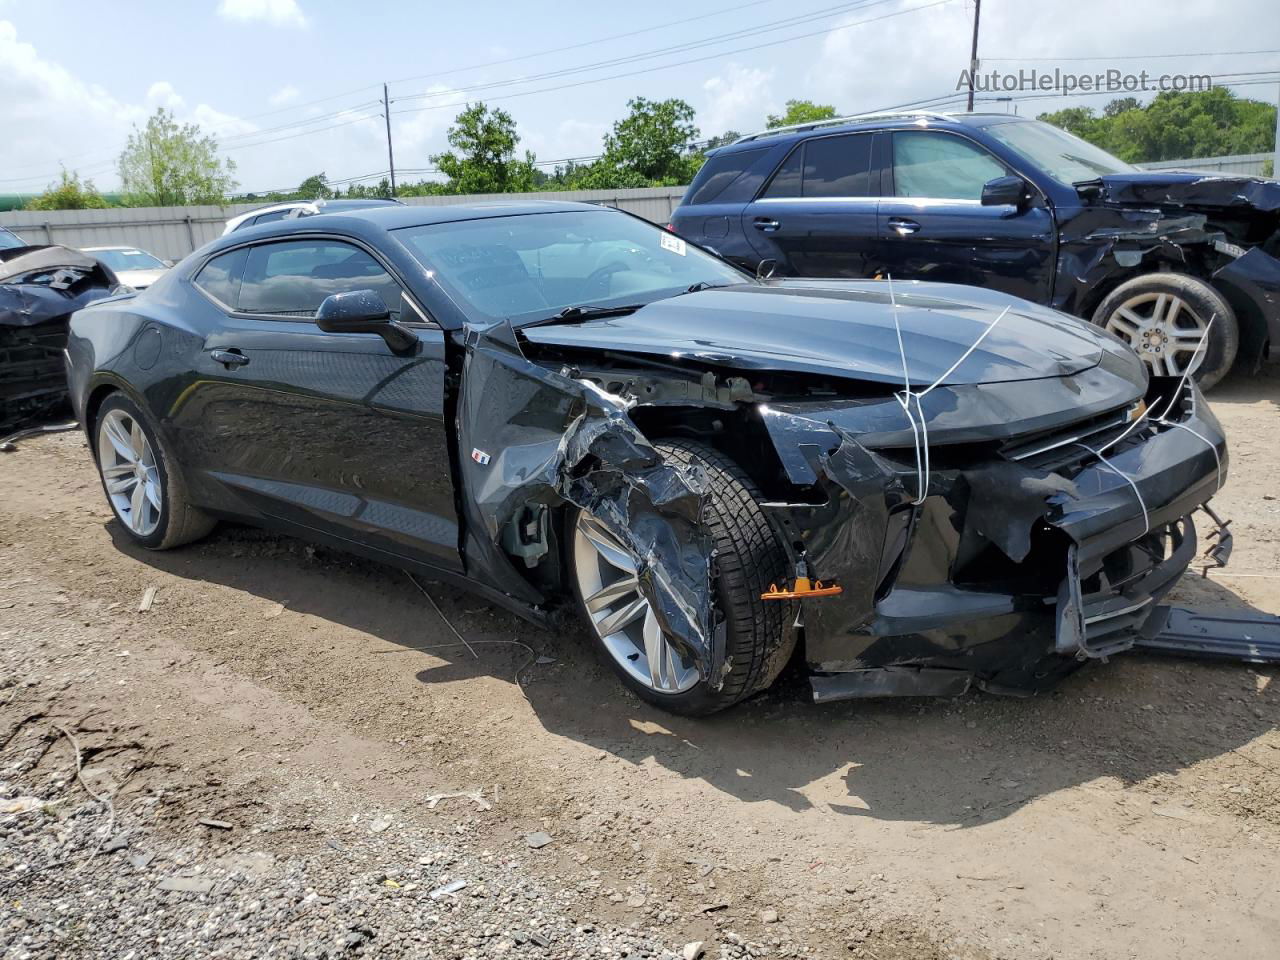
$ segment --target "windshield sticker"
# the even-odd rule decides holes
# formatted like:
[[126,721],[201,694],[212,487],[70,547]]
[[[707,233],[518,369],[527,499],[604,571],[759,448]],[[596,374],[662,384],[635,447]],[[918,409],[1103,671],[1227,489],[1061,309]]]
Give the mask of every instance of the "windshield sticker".
[[686,256],[687,252],[687,246],[684,240],[672,234],[664,232],[661,236],[661,247],[682,256]]

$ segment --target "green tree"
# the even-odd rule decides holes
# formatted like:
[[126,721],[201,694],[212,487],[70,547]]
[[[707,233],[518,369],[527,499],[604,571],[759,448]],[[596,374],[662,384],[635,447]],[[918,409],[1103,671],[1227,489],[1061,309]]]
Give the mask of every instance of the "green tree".
[[486,193],[527,192],[533,187],[534,155],[526,150],[523,159],[516,158],[516,148],[520,141],[513,118],[501,108],[490,109],[483,103],[476,103],[458,115],[448,134],[448,141],[454,150],[430,157],[431,161],[448,179],[447,188],[450,193]]
[[835,106],[818,104],[808,100],[791,99],[786,102],[786,111],[780,115],[768,115],[766,124],[769,129],[800,124],[813,123],[834,118],[838,115]]
[[329,199],[334,197],[334,191],[328,186],[325,173],[321,172],[303,180],[294,195],[298,199]]
[[26,208],[32,210],[58,210],[104,208],[109,206],[90,180],[81,180],[76,172],[69,172],[62,169],[59,182],[51,184],[44,192],[28,202]]
[[706,149],[712,149],[729,144],[733,143],[741,138],[742,134],[734,130],[728,130],[718,136],[709,138],[706,145]]
[[233,175],[234,161],[218,157],[216,138],[203,134],[197,124],[179,125],[170,111],[158,108],[141,131],[135,126],[118,161],[118,169],[126,204],[132,206],[164,206],[222,203],[225,196],[237,185]]
[[1039,119],[1055,124],[1107,150],[1126,161],[1136,163],[1226,155],[1271,152],[1274,148],[1276,106],[1237,97],[1232,91],[1221,87],[1209,91],[1185,93],[1161,93],[1143,107],[1133,98],[1123,98],[1110,102],[1099,116],[1091,108],[1073,108],[1040,115]]
[[689,148],[700,132],[694,122],[695,108],[677,97],[657,102],[638,97],[628,101],[629,115],[614,124],[613,130],[604,138],[604,156],[588,170],[585,180],[599,182],[600,187],[659,186],[687,183],[701,164],[702,154]]

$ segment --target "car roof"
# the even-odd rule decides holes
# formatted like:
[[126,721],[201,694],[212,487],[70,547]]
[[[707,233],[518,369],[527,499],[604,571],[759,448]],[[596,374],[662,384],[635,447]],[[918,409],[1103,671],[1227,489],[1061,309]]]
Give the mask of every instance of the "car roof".
[[120,251],[130,251],[145,252],[140,247],[129,245],[104,245],[100,246],[85,247],[79,248],[84,252],[107,251],[119,250]]
[[740,138],[732,143],[708,152],[708,156],[726,154],[784,143],[793,143],[818,133],[825,135],[885,129],[945,129],[957,127],[983,127],[999,122],[1028,122],[1029,118],[1002,113],[961,113],[951,114],[926,111],[907,111],[857,115],[760,131]]
[[512,200],[477,203],[381,206],[325,213],[303,219],[279,222],[269,226],[294,225],[303,230],[322,228],[329,217],[367,221],[386,230],[448,222],[560,212],[613,210],[598,204],[551,200]]

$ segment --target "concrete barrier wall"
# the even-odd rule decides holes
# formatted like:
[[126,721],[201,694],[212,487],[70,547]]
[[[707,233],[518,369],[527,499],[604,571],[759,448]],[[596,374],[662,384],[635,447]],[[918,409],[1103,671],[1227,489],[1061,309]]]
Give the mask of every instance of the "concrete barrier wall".
[[[263,203],[176,207],[147,207],[54,211],[8,211],[0,213],[0,224],[32,244],[55,243],[77,248],[114,245],[133,245],[166,259],[179,259],[222,234],[227,219],[264,205]],[[666,223],[684,192],[684,187],[601,191],[580,191],[404,198],[409,205],[438,206],[462,203],[543,200],[571,200],[603,204],[624,209],[657,223]]]

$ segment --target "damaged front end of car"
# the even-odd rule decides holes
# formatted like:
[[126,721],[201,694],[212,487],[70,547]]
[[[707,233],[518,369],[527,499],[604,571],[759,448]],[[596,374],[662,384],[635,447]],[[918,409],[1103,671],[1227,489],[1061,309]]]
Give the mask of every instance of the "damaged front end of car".
[[67,393],[63,357],[69,315],[87,303],[109,296],[119,288],[115,277],[95,259],[77,251],[61,246],[31,246],[0,250],[0,432],[50,416],[65,404]]
[[1054,307],[1082,315],[1089,313],[1105,293],[1130,276],[1164,270],[1190,274],[1208,282],[1225,297],[1240,321],[1240,356],[1254,369],[1280,344],[1280,182],[1254,177],[1235,177],[1172,171],[1146,171],[1104,176],[1074,185],[1084,205],[1060,225],[1059,266],[1052,301]]

